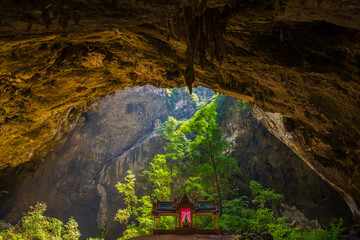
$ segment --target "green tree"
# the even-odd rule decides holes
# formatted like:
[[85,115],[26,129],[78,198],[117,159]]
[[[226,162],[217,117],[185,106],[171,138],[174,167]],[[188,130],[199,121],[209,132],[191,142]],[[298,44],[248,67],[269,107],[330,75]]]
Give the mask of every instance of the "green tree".
[[181,131],[190,134],[189,138],[194,140],[190,144],[192,159],[198,166],[198,173],[203,175],[205,178],[212,179],[215,181],[216,190],[220,205],[220,214],[222,210],[222,200],[220,176],[226,184],[231,177],[231,176],[240,173],[235,160],[228,152],[230,148],[230,144],[226,140],[222,138],[222,132],[218,123],[216,99],[213,102],[199,110],[191,119],[180,127]]
[[[116,215],[115,220],[121,223],[125,223],[126,227],[122,237],[119,239],[124,240],[139,236],[150,235],[152,231],[153,225],[153,221],[151,217],[152,204],[149,196],[144,196],[140,199],[137,198],[135,191],[135,185],[136,179],[134,174],[128,169],[128,175],[124,179],[126,183],[117,183],[116,186],[119,192],[125,195],[124,201],[127,208],[119,209]],[[128,223],[131,216],[136,217],[134,222]]]
[[126,240],[134,237],[150,235],[152,234],[153,224],[153,220],[151,216],[152,204],[149,196],[143,196],[138,202],[138,204],[142,204],[137,208],[138,211],[137,220],[128,225],[127,229],[124,231],[123,236],[118,240]]
[[199,177],[189,177],[189,179],[185,181],[186,187],[186,192],[188,193],[192,192],[196,194],[197,193],[203,190],[203,185],[201,183],[201,178]]
[[123,209],[119,209],[116,214],[115,219],[121,223],[125,223],[126,227],[128,227],[128,222],[132,214],[136,215],[136,210],[135,206],[137,202],[137,197],[135,193],[135,183],[136,179],[134,174],[132,174],[131,170],[127,170],[128,175],[125,178],[126,183],[122,183],[118,182],[115,186],[119,192],[119,193],[123,193],[125,196],[124,201],[126,206],[127,207]]
[[165,156],[169,165],[171,175],[172,179],[177,174],[176,170],[174,173],[174,163],[178,162],[179,160],[183,160],[189,152],[189,146],[190,142],[182,131],[178,127],[185,122],[179,121],[172,117],[169,117],[165,123],[163,129],[162,127],[163,134],[162,134],[164,139],[167,140],[166,145],[163,149],[167,152]]
[[143,171],[142,175],[146,177],[150,180],[153,185],[153,192],[152,197],[155,199],[162,199],[166,200],[171,195],[171,191],[170,184],[172,181],[172,177],[170,172],[166,163],[166,156],[164,155],[159,154],[155,156],[153,160],[150,164],[150,166],[149,170],[147,170]]
[[139,215],[136,220],[139,223],[138,228],[139,236],[150,235],[152,234],[153,225],[153,221],[151,213],[152,209],[152,203],[150,199],[150,196],[144,196],[138,201],[142,204],[141,205],[138,209],[139,213]]

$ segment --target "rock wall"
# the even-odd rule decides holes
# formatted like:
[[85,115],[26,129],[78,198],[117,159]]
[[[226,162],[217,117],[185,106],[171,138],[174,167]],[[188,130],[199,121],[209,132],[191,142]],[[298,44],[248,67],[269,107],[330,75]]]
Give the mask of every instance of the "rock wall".
[[[202,1],[201,6],[194,6],[197,1],[178,0],[82,1],[47,0],[44,9],[44,0],[1,0],[0,5],[0,170],[28,163],[24,171],[31,171],[34,162],[48,154],[61,137],[70,131],[89,102],[123,88],[151,84],[158,87],[180,87],[185,85],[184,75],[194,81],[194,85],[201,85],[226,94],[253,102],[267,112],[279,113],[292,121],[297,130],[294,134],[302,140],[297,152],[313,169],[341,193],[360,222],[360,127],[359,75],[360,43],[360,7],[357,0],[314,0],[302,1],[294,0],[268,1],[214,0]],[[206,20],[204,25],[197,23],[198,29],[181,29],[170,31],[184,22],[185,9],[197,9],[196,14],[190,14],[192,28],[196,26],[195,18]],[[189,43],[201,53],[193,60],[186,49]],[[203,37],[200,30],[209,32],[206,44],[199,44],[198,37]],[[177,35],[180,41],[169,39],[169,35]],[[208,51],[204,55],[206,48],[214,50],[214,45],[219,52]],[[191,62],[194,67],[191,72],[186,70]],[[186,32],[198,32],[193,36],[186,36]],[[210,12],[219,19],[208,18]],[[221,61],[213,61],[214,57]]]
[[[121,200],[119,195],[114,187],[117,181],[122,180],[127,169],[143,169],[146,162],[151,160],[155,154],[162,151],[163,141],[154,130],[171,115],[180,115],[188,119],[196,110],[197,106],[187,92],[182,89],[177,96],[176,107],[169,106],[169,97],[166,90],[148,86],[125,89],[108,96],[93,104],[89,111],[79,118],[79,122],[72,133],[48,155],[40,160],[29,171],[29,166],[20,166],[0,174],[0,189],[7,189],[10,193],[1,204],[0,210],[1,216],[11,222],[16,222],[24,212],[38,201],[44,201],[48,206],[47,214],[59,218],[64,221],[73,216],[80,224],[79,228],[83,236],[94,236],[98,225],[106,225],[111,231],[112,236],[119,236],[122,232],[120,227],[113,219],[116,211],[120,206]],[[112,166],[109,171],[108,166]]]
[[220,114],[220,121],[224,136],[232,145],[232,154],[237,160],[242,173],[239,177],[239,187],[241,194],[248,195],[252,195],[248,185],[249,181],[253,179],[259,182],[264,186],[274,188],[276,192],[280,193],[284,195],[286,204],[297,207],[309,218],[318,220],[322,224],[328,224],[332,218],[344,218],[347,224],[352,223],[351,214],[345,202],[337,192],[317,175],[295,153],[276,137],[278,133],[269,132],[265,126],[257,118],[258,116],[256,107],[251,109],[249,105],[245,111],[241,102],[227,96],[219,110]]
[[[123,206],[122,196],[116,191],[115,183],[123,180],[129,168],[138,175],[157,154],[163,152],[164,141],[159,132],[155,129],[170,116],[189,118],[196,110],[196,106],[187,93],[183,91],[175,98],[170,97],[166,90],[147,86],[127,89],[108,96],[93,105],[88,112],[81,117],[75,129],[64,142],[36,165],[29,167],[13,169],[10,175],[3,174],[0,183],[1,189],[10,189],[10,194],[1,203],[0,214],[11,222],[16,222],[28,206],[42,200],[48,204],[47,214],[65,221],[72,215],[79,223],[79,228],[84,237],[93,236],[97,233],[97,225],[104,225],[109,231],[109,238],[114,239],[120,236],[125,227],[113,220],[117,210]],[[232,143],[232,153],[239,163],[242,173],[237,182],[240,194],[249,194],[248,183],[251,178],[257,180],[265,186],[274,188],[286,196],[286,203],[297,207],[309,217],[326,224],[332,217],[343,217],[349,222],[349,211],[339,194],[323,181],[311,170],[290,150],[270,133],[266,129],[260,122],[255,119],[250,111],[237,111],[236,100],[229,97],[220,111],[220,121],[224,136]],[[147,184],[136,184],[136,191],[140,196],[149,192]],[[211,92],[204,90],[198,94],[205,99],[211,96]],[[169,99],[175,100],[175,104],[170,104]]]

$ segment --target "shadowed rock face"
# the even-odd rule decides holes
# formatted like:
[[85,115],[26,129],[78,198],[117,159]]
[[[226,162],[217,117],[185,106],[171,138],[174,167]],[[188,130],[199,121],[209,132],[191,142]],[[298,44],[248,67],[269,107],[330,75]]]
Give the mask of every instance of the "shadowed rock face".
[[[0,189],[7,189],[10,185],[13,189],[0,203],[0,218],[15,223],[29,207],[39,201],[45,202],[48,206],[46,214],[66,221],[72,216],[76,219],[83,237],[96,236],[98,225],[105,226],[109,232],[108,239],[115,239],[122,235],[125,226],[113,220],[117,210],[124,207],[124,195],[119,193],[115,187],[117,182],[122,182],[129,169],[136,174],[136,192],[138,196],[151,194],[151,189],[146,179],[140,177],[140,173],[147,168],[155,155],[163,153],[165,141],[156,128],[170,116],[175,116],[179,119],[192,117],[196,110],[196,105],[187,92],[181,90],[176,98],[169,97],[166,90],[148,86],[125,89],[103,98],[96,103],[80,118],[79,122],[70,135],[40,162],[30,169],[18,167],[16,173],[0,181]],[[255,118],[250,110],[241,111],[242,107],[236,100],[230,97],[223,97],[224,101],[218,109],[223,136],[231,143],[231,152],[241,169],[241,173],[232,186],[238,194],[250,196],[249,181],[255,179],[267,187],[274,188],[278,192],[285,195],[285,203],[298,208],[302,212],[295,215],[305,215],[309,218],[318,220],[321,224],[327,224],[333,218],[342,217],[346,223],[351,222],[351,214],[344,201],[339,194],[318,176],[298,157],[287,147],[277,139]],[[193,91],[207,99],[214,94],[211,90]],[[176,185],[184,183],[181,179]]]
[[[180,40],[168,39],[167,23],[182,19],[189,4],[182,0],[118,1],[114,0],[105,2],[85,1],[44,0],[24,1],[3,0],[0,4],[0,149],[0,169],[8,171],[22,163],[28,169],[48,153],[63,136],[72,130],[90,102],[125,87],[149,84],[164,87],[177,87],[186,85],[183,76],[188,73],[187,83],[191,85],[191,73],[195,78],[194,86],[200,85],[253,103],[266,112],[279,113],[285,117],[284,125],[294,140],[290,142],[278,136],[287,144],[317,173],[343,195],[358,221],[360,214],[360,108],[359,66],[360,62],[360,7],[357,0],[343,1],[297,1],[293,0],[271,1],[238,1],[212,0],[190,5],[193,12],[180,30],[184,31]],[[202,16],[210,8],[216,8],[220,15],[227,9],[231,9],[227,24],[223,55],[215,58],[223,64],[211,59],[211,46],[206,48],[206,62],[199,54],[204,51],[190,51],[194,56],[194,72],[185,71],[189,65],[189,47],[198,49],[196,42],[198,32],[195,19]],[[221,39],[217,34],[208,37],[208,44],[218,45]],[[202,23],[206,28],[214,28],[207,33],[219,33],[217,24]],[[202,69],[198,64],[199,59],[204,64]]]
[[[309,219],[316,219],[322,224],[328,225],[332,218],[337,218],[342,217],[346,221],[350,221],[351,217],[351,212],[346,207],[344,200],[317,175],[292,151],[276,137],[280,138],[278,133],[276,136],[269,128],[264,120],[260,118],[260,111],[257,107],[251,109],[248,107],[244,109],[241,103],[230,97],[226,97],[224,103],[220,105],[219,109],[220,123],[224,136],[231,144],[231,153],[237,161],[241,172],[238,181],[234,187],[239,189],[241,195],[251,196],[251,191],[248,184],[251,180],[255,180],[259,182],[263,185],[275,189],[275,191],[284,195],[286,203],[295,206],[303,212]],[[332,212],[333,216],[327,216],[323,213]],[[335,205],[339,207],[334,208]]]
[[[0,189],[6,189],[10,191],[5,199],[1,199],[0,210],[0,218],[13,223],[17,222],[24,212],[28,211],[29,206],[33,206],[38,202],[44,202],[48,205],[47,214],[65,221],[72,216],[79,222],[79,228],[83,237],[95,236],[99,225],[107,227],[111,234],[111,239],[115,239],[121,235],[123,230],[121,225],[113,220],[117,211],[123,203],[123,196],[119,194],[115,187],[116,182],[123,180],[127,170],[131,169],[135,173],[144,170],[155,155],[163,151],[164,141],[155,129],[170,116],[180,116],[184,118],[189,118],[194,114],[197,108],[196,104],[191,98],[189,93],[181,90],[174,100],[174,104],[170,104],[166,89],[161,89],[150,86],[128,88],[105,97],[93,104],[87,112],[81,116],[76,128],[44,158],[30,168],[26,165],[11,169],[13,171],[8,174],[2,173],[0,180]],[[137,192],[141,194],[147,193],[140,187]],[[205,89],[203,93],[212,91]]]

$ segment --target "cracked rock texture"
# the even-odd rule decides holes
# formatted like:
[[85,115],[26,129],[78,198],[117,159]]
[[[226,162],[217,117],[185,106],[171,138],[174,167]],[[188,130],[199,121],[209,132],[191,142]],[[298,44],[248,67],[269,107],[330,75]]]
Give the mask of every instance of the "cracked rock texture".
[[[302,1],[292,0],[252,1],[228,0],[189,1],[181,0],[135,0],[125,1],[41,0],[25,1],[1,0],[0,6],[0,169],[7,172],[20,165],[28,171],[53,149],[74,127],[91,102],[119,89],[147,84],[164,87],[177,87],[185,85],[184,74],[194,86],[201,85],[237,98],[250,101],[266,112],[278,113],[283,116],[286,128],[297,140],[296,145],[284,140],[312,169],[341,193],[352,211],[356,221],[360,221],[360,73],[360,6],[358,0],[314,0]],[[199,29],[207,29],[209,46],[206,51],[194,51],[206,47],[198,45]],[[179,41],[168,37],[169,24],[178,27]],[[202,15],[210,11],[216,12],[219,19],[218,23]],[[211,50],[214,46],[223,48],[215,58],[223,64],[213,60]],[[226,35],[223,40],[218,27],[224,25],[225,15],[227,20]],[[200,18],[215,24],[204,23],[202,28],[196,27]],[[189,64],[194,67],[194,71],[186,71]],[[198,66],[201,58],[203,67]]]

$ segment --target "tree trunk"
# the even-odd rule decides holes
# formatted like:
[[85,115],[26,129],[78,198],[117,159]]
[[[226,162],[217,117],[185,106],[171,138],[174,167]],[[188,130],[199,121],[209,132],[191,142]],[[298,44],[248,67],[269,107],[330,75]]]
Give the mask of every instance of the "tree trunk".
[[212,145],[210,142],[210,149],[211,153],[210,156],[212,163],[214,171],[216,184],[218,196],[219,198],[219,205],[220,215],[222,215],[222,201],[220,187],[218,179],[218,177],[216,169],[215,161],[212,149]]

